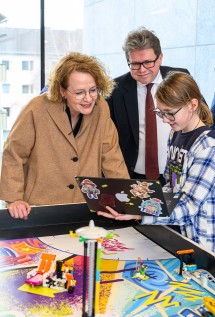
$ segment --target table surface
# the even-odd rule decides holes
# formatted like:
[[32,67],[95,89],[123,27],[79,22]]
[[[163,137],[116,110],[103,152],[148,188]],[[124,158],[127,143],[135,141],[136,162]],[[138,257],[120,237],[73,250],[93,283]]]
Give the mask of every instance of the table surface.
[[[135,227],[128,226],[122,229],[122,223],[105,220],[89,212],[85,203],[65,205],[34,207],[27,221],[11,219],[5,209],[0,210],[1,225],[0,234],[0,316],[40,317],[61,316],[82,316],[83,268],[83,245],[77,237],[69,238],[69,230],[74,230],[88,224],[90,219],[94,218],[95,224],[106,228],[112,234],[112,238],[103,240],[101,258],[99,316],[109,317],[134,316],[180,316],[197,316],[201,316],[201,312],[205,310],[202,297],[214,295],[194,281],[188,280],[178,275],[179,259],[175,257],[177,250],[186,249],[195,249],[194,257],[199,269],[207,270],[215,277],[215,259],[213,254],[184,238],[173,230],[160,226],[139,226]],[[77,282],[74,293],[61,292],[39,287],[31,287],[25,283],[26,275],[32,268],[36,268],[42,253],[50,253],[55,254],[57,259],[63,260],[73,258],[74,264],[74,276]],[[136,270],[141,264],[141,260],[146,267],[146,280],[135,277]]]

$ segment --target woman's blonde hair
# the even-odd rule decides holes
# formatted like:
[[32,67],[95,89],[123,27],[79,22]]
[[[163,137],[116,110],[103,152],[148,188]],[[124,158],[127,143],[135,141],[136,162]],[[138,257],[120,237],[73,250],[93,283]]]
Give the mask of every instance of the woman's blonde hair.
[[169,72],[162,82],[159,85],[155,96],[157,100],[169,107],[174,108],[179,108],[187,106],[188,103],[192,101],[192,99],[198,99],[198,107],[196,111],[199,117],[206,125],[211,126],[213,123],[213,116],[210,110],[204,101],[203,97],[197,84],[191,75],[183,72],[172,71],[174,72]]
[[49,99],[55,102],[61,102],[62,98],[60,91],[60,87],[67,89],[68,85],[68,79],[71,73],[75,71],[80,72],[89,73],[94,79],[96,84],[101,90],[100,94],[107,98],[111,94],[114,87],[116,83],[108,75],[103,64],[95,57],[80,53],[76,52],[71,52],[63,57],[56,65],[50,76],[49,81],[49,89],[48,93]]

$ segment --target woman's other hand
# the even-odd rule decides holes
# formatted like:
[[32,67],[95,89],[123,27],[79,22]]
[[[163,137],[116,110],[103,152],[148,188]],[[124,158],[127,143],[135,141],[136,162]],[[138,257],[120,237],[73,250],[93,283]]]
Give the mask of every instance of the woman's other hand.
[[29,214],[31,209],[30,205],[27,202],[20,200],[12,202],[7,202],[7,208],[11,217],[18,219],[18,218],[27,220]]

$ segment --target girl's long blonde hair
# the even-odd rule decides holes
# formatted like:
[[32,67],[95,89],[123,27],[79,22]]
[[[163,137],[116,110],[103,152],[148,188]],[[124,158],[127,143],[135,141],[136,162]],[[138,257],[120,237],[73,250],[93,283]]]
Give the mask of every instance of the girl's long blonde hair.
[[211,126],[213,123],[213,116],[210,110],[204,101],[204,99],[197,84],[191,75],[187,74],[187,73],[175,71],[170,71],[164,79],[159,85],[155,96],[157,100],[158,100],[162,103],[171,108],[179,108],[184,107],[190,102],[194,99],[198,99],[198,107],[196,111],[198,115],[202,122],[208,126]]

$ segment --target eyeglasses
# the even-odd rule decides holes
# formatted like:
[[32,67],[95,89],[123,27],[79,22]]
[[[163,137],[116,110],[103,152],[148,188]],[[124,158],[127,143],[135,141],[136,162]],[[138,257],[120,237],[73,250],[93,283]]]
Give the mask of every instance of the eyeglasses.
[[145,68],[147,69],[152,68],[154,67],[157,60],[158,60],[159,56],[157,57],[156,58],[156,59],[152,61],[148,60],[143,62],[134,62],[128,63],[129,68],[132,70],[139,70],[141,67],[141,65]]
[[175,115],[183,108],[179,108],[176,112],[172,113],[168,112],[161,112],[161,111],[157,109],[153,110],[156,114],[158,117],[163,118],[164,115],[169,121],[175,121]]
[[99,87],[94,87],[90,88],[87,92],[87,90],[76,90],[73,92],[72,92],[67,88],[68,91],[73,95],[74,95],[77,100],[81,100],[85,98],[88,92],[92,98],[97,97],[100,92],[101,91]]

